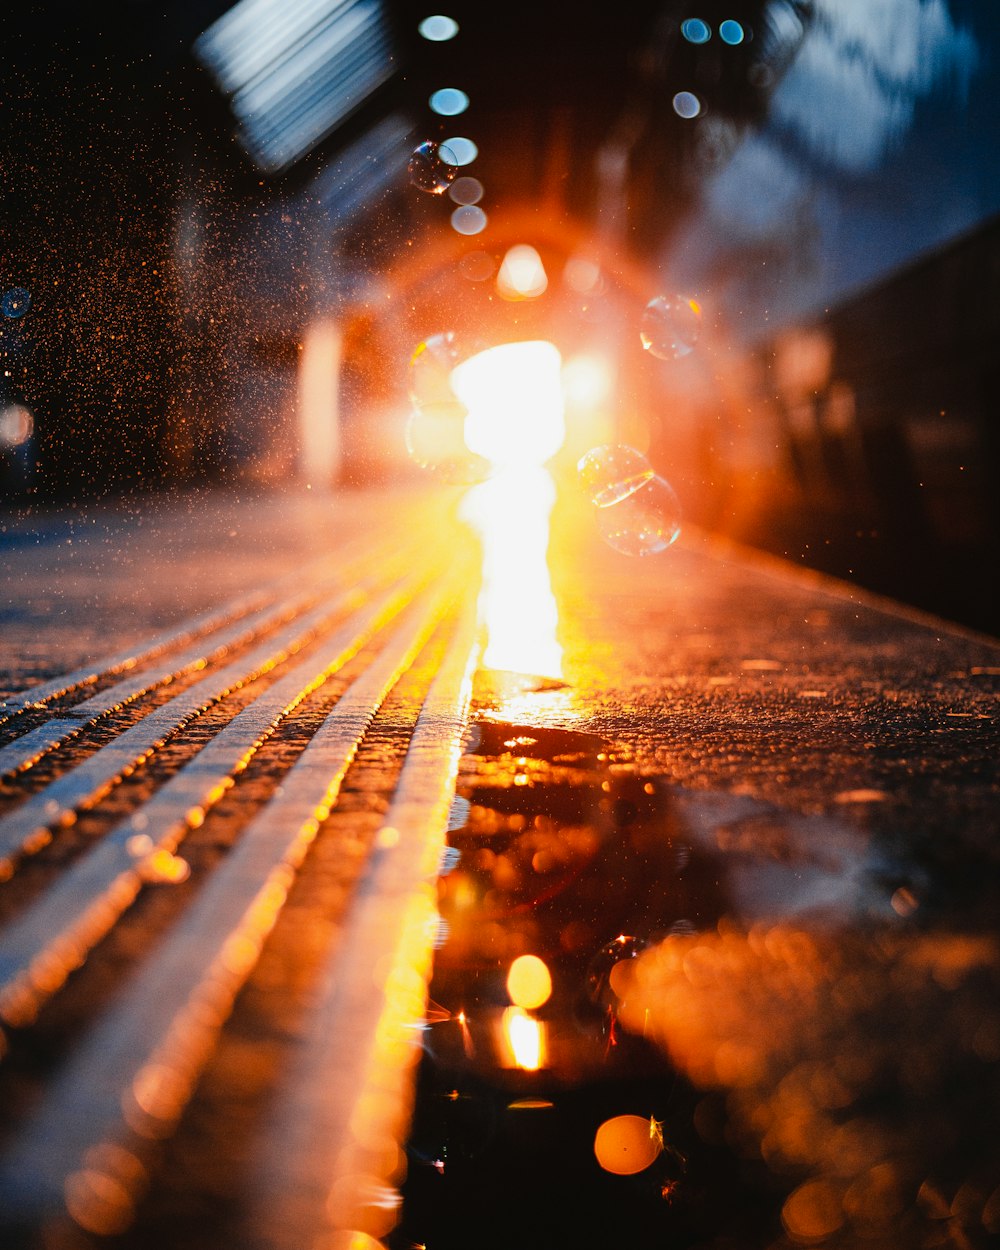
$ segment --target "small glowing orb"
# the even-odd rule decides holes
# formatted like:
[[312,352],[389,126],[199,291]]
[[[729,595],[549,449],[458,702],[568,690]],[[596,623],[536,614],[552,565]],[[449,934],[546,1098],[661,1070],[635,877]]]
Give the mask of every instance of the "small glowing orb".
[[506,1046],[508,1060],[515,1066],[527,1071],[536,1071],[543,1067],[546,1059],[544,1026],[519,1007],[515,1006],[505,1009],[502,1019],[502,1031]]
[[432,111],[442,116],[457,116],[466,110],[469,106],[469,96],[460,89],[448,87],[437,90],[429,97],[429,106]]
[[484,193],[484,187],[479,180],[469,176],[464,176],[459,178],[453,183],[448,192],[449,197],[457,204],[470,205],[478,203]]
[[478,205],[466,204],[455,209],[451,215],[451,226],[457,233],[468,236],[480,233],[487,225],[487,215]]
[[682,91],[675,94],[672,102],[674,110],[678,116],[688,120],[697,117],[703,110],[699,99],[694,93],[687,91]]
[[510,968],[507,979],[507,989],[513,1004],[528,1010],[540,1007],[550,998],[552,990],[552,981],[548,967],[539,957],[532,955],[524,955],[515,959]]
[[631,1175],[644,1170],[651,1165],[663,1150],[662,1132],[651,1132],[651,1119],[636,1115],[627,1114],[614,1117],[606,1121],[598,1128],[594,1142],[594,1152],[598,1162],[604,1170],[616,1175]]
[[418,30],[422,37],[432,42],[445,42],[455,37],[459,30],[459,25],[453,18],[443,15],[431,15],[419,23]]
[[501,264],[496,281],[497,290],[501,297],[513,301],[533,299],[544,293],[548,285],[548,280],[541,257],[535,248],[526,244],[518,244],[508,250]]
[[686,41],[696,45],[708,42],[711,37],[711,28],[704,20],[696,18],[689,18],[681,23],[681,32]]
[[442,141],[441,146],[443,154],[451,165],[461,167],[472,163],[478,157],[478,148],[472,140],[463,136],[454,136]]
[[719,35],[723,42],[731,46],[734,46],[742,43],[745,37],[745,31],[742,25],[737,21],[729,19],[722,22],[719,27]]

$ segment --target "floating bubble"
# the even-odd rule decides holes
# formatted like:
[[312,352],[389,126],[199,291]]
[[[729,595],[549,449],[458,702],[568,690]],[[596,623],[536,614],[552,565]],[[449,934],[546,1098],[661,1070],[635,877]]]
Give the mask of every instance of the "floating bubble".
[[439,195],[446,191],[455,178],[457,161],[453,159],[453,154],[447,145],[431,141],[426,141],[418,146],[412,154],[408,164],[409,181],[418,189],[429,194]]
[[474,205],[481,199],[484,193],[484,187],[479,180],[470,176],[461,176],[449,188],[448,195],[456,203],[462,205]]
[[745,30],[742,25],[737,21],[729,19],[722,22],[719,27],[719,35],[723,42],[731,46],[741,44],[746,36]]
[[459,32],[459,25],[453,18],[443,15],[431,15],[419,23],[418,30],[421,36],[432,42],[443,42],[452,39]]
[[489,279],[495,274],[496,264],[494,258],[484,251],[479,250],[465,254],[458,263],[458,267],[463,277],[470,281],[481,282]]
[[675,359],[690,353],[698,339],[701,321],[701,307],[696,300],[678,295],[672,296],[660,295],[651,300],[644,311],[640,326],[640,338],[643,348],[659,359]]
[[468,95],[459,89],[450,87],[437,90],[429,97],[429,106],[432,111],[442,116],[457,116],[467,109],[470,101]]
[[605,542],[620,553],[631,556],[645,556],[663,551],[677,539],[681,531],[681,510],[679,500],[669,482],[657,475],[653,475],[617,504],[598,510],[598,527]]
[[24,316],[30,307],[31,301],[30,293],[22,287],[14,287],[6,291],[0,300],[0,307],[4,316],[10,319],[18,319]]
[[487,223],[487,214],[476,205],[461,205],[455,209],[451,216],[451,224],[453,229],[460,234],[467,236],[478,234],[484,229]]
[[688,42],[695,44],[705,44],[711,37],[711,27],[704,21],[697,18],[689,18],[681,23],[681,33]]
[[593,503],[599,508],[605,508],[615,504],[626,498],[654,476],[654,472],[646,456],[635,448],[622,444],[608,444],[596,447],[586,453],[579,461],[577,467],[581,482]]
[[626,966],[644,950],[647,944],[644,938],[621,934],[600,948],[590,962],[586,976],[586,987],[588,996],[593,1003],[604,1006],[613,1006],[621,1000],[624,980],[622,965]]
[[449,164],[461,167],[472,163],[478,156],[478,148],[472,140],[462,136],[454,136],[442,141],[441,146],[444,155]]
[[700,100],[694,93],[687,91],[682,91],[675,94],[672,102],[674,110],[679,116],[685,119],[693,119],[701,113],[702,108]]
[[452,388],[451,373],[456,366],[475,351],[474,346],[463,346],[455,332],[445,331],[428,337],[419,344],[411,356],[408,371],[408,392],[414,408],[408,419],[405,431],[405,443],[410,458],[422,469],[451,484],[469,484],[483,480],[488,473],[487,463],[469,450],[464,435],[467,410]]

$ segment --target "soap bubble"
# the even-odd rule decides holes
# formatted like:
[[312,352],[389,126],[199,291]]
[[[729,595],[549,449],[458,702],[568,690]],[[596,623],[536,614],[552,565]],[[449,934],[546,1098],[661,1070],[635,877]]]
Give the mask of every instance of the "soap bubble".
[[631,556],[645,556],[663,551],[677,539],[681,530],[681,507],[675,492],[667,480],[654,474],[637,485],[635,489],[619,502],[598,511],[598,527],[604,540],[613,548],[623,554]]
[[488,464],[469,450],[464,435],[467,410],[452,388],[451,373],[455,366],[475,352],[475,345],[463,344],[454,332],[446,331],[429,336],[418,345],[412,354],[408,369],[408,393],[414,407],[408,419],[405,431],[407,453],[416,465],[444,481],[454,484],[469,484],[483,480],[488,474]]
[[469,450],[464,438],[465,410],[461,404],[431,404],[413,410],[408,419],[405,431],[405,444],[409,457],[417,466],[445,483],[456,485],[469,485],[485,480],[489,473],[489,463]]
[[0,300],[0,307],[4,316],[10,319],[18,319],[24,316],[31,304],[31,296],[27,290],[21,287],[15,287],[6,291]]
[[409,181],[418,189],[429,194],[439,195],[445,192],[456,176],[457,163],[453,154],[447,146],[433,141],[426,141],[418,146],[411,155],[408,165]]
[[648,944],[644,938],[622,934],[601,947],[589,963],[586,975],[586,991],[591,1002],[603,1006],[616,1006],[623,996],[624,980],[623,971],[620,965],[637,957]]
[[691,352],[698,338],[701,320],[701,308],[696,300],[678,295],[671,296],[661,295],[651,300],[644,311],[640,327],[640,338],[643,348],[659,359],[672,359],[684,356]]
[[599,508],[605,508],[622,501],[655,475],[647,457],[634,448],[621,444],[609,444],[593,448],[579,460],[577,467],[581,482],[592,502]]

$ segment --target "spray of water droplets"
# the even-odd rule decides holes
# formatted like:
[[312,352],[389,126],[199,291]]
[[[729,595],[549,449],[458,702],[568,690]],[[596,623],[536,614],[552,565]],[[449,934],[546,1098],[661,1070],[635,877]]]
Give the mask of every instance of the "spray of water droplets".
[[586,453],[577,464],[581,483],[597,511],[597,526],[605,542],[620,553],[631,556],[645,556],[663,551],[675,542],[681,531],[681,506],[670,483],[655,473],[647,458],[634,448],[619,444],[597,447]]

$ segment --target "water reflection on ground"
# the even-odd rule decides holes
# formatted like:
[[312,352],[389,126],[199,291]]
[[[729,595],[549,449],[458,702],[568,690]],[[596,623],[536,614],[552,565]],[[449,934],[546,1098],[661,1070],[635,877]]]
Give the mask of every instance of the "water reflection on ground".
[[[1000,1035],[997,954],[994,936],[927,906],[927,885],[914,866],[895,861],[855,825],[828,815],[801,815],[744,795],[686,791],[637,772],[622,752],[593,734],[481,719],[466,756],[440,883],[441,927],[400,1226],[392,1246],[582,1246],[643,1244],[690,1246],[985,1246],[1000,1230],[1000,1156],[989,1110],[997,1105]],[[525,1000],[510,972],[543,963],[552,991]]]

